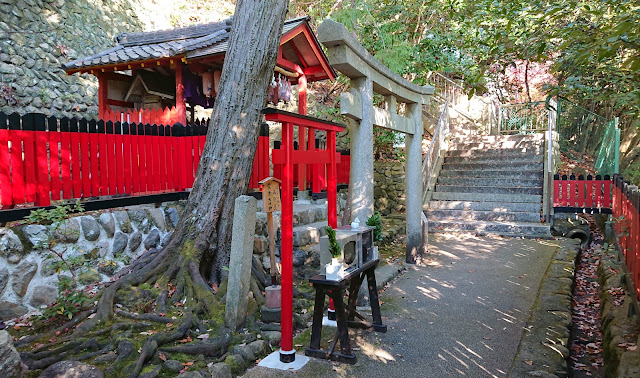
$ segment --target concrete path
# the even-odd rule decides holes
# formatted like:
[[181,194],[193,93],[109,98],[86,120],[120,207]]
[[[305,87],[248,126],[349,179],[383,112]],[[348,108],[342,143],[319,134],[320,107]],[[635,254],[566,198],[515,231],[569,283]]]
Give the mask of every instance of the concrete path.
[[[430,235],[430,253],[426,266],[410,266],[381,296],[383,321],[389,326],[387,334],[372,332],[350,330],[359,363],[353,366],[314,359],[294,375],[308,377],[505,377],[515,355],[543,276],[558,245],[557,241],[545,240],[462,237],[443,235]],[[247,377],[289,376],[294,374],[262,368],[254,368],[246,373]],[[302,353],[307,345],[297,348]]]

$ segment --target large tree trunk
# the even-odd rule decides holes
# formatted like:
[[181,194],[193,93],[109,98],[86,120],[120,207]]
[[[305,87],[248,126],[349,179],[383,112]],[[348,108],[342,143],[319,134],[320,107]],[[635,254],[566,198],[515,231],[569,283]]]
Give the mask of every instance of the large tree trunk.
[[[223,310],[211,287],[211,283],[219,283],[221,268],[228,263],[231,239],[231,231],[235,199],[246,192],[252,168],[257,142],[262,109],[265,103],[268,86],[275,65],[284,18],[288,7],[288,0],[238,0],[219,88],[203,153],[200,161],[196,179],[181,221],[167,246],[161,250],[146,253],[125,275],[105,289],[98,303],[95,316],[76,327],[75,334],[80,335],[92,331],[96,326],[114,315],[114,300],[119,290],[151,282],[159,293],[156,305],[184,301],[188,316],[184,322],[188,323],[204,317],[211,318]],[[175,334],[154,342],[159,345],[172,341],[184,334]]]

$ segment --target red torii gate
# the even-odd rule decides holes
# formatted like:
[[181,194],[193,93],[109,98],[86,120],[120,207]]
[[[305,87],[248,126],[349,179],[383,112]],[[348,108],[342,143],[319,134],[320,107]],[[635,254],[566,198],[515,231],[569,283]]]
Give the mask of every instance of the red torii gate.
[[[267,108],[262,111],[267,121],[279,122],[282,126],[282,146],[280,150],[273,150],[272,158],[273,164],[283,164],[282,185],[281,230],[281,263],[282,267],[281,280],[281,328],[282,336],[281,340],[280,361],[286,363],[293,362],[295,358],[295,352],[293,348],[293,243],[293,164],[311,164],[326,165],[327,175],[328,226],[337,228],[337,173],[336,166],[340,159],[340,154],[336,154],[336,132],[344,131],[344,125],[307,116],[271,108]],[[326,131],[327,135],[327,145],[325,150],[294,150],[293,125],[299,126],[298,134],[303,133],[304,129]]]

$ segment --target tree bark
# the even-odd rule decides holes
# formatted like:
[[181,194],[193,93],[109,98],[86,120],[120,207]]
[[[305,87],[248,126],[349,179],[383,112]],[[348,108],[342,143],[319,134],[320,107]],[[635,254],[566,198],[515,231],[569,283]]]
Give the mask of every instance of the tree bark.
[[239,0],[236,9],[229,44],[222,73],[219,92],[211,119],[207,139],[200,162],[195,183],[182,219],[180,227],[193,242],[198,254],[203,254],[199,272],[212,281],[219,284],[221,267],[228,264],[231,238],[231,230],[235,198],[246,192],[253,164],[261,118],[260,110],[264,107],[267,90],[276,61],[281,32],[289,0],[251,1]]
[[[220,84],[203,153],[201,157],[195,182],[182,218],[169,242],[162,250],[148,252],[129,268],[129,272],[104,290],[96,307],[96,315],[76,327],[74,334],[78,335],[90,332],[101,322],[114,316],[114,301],[119,290],[147,283],[155,283],[156,288],[173,287],[171,303],[182,301],[189,310],[189,316],[212,316],[224,308],[214,294],[211,283],[220,284],[222,267],[228,264],[231,239],[231,233],[235,199],[246,192],[252,168],[262,116],[260,112],[264,106],[269,82],[273,74],[285,15],[288,7],[288,0],[265,0],[261,1],[239,0],[237,4],[222,72]],[[157,302],[166,302],[167,296],[165,292],[159,294]],[[158,346],[162,346],[167,340],[158,340]]]

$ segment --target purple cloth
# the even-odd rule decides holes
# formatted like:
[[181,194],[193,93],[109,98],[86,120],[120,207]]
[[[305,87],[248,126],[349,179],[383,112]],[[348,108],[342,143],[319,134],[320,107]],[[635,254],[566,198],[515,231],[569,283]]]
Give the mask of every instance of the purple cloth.
[[202,94],[202,79],[199,75],[194,74],[187,70],[186,69],[183,77],[184,95],[187,102],[192,106],[199,105],[205,108],[209,108],[213,106],[214,100],[213,98],[209,99]]

